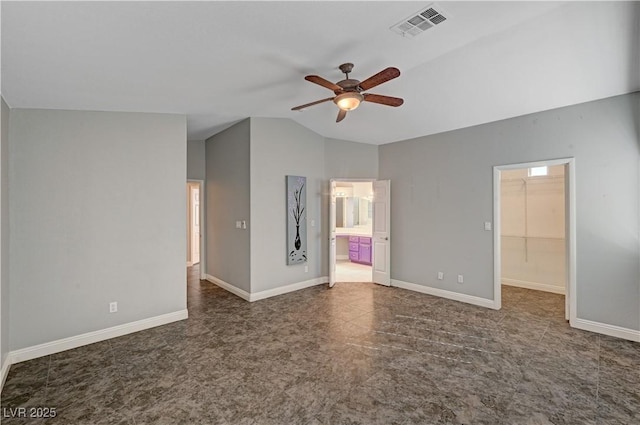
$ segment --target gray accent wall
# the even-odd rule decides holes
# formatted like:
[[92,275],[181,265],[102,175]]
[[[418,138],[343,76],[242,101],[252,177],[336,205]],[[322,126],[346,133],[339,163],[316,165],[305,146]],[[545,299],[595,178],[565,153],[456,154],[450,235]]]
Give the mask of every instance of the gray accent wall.
[[[161,114],[12,109],[10,116],[9,150],[10,174],[10,233],[11,351],[186,309],[185,234],[186,117],[181,115]],[[118,313],[109,313],[109,302],[118,301]]]
[[[379,146],[379,179],[392,179],[392,259],[391,270],[393,279],[489,299],[493,298],[493,234],[483,230],[483,221],[492,221],[493,210],[492,166],[559,158],[574,157],[576,166],[577,232],[577,318],[640,330],[640,250],[639,241],[640,93],[634,93],[430,136]],[[464,284],[456,283],[456,274],[464,274]],[[438,270],[445,273],[445,281],[436,280]]]
[[[324,223],[321,205],[321,194],[325,176],[324,165],[324,138],[289,119],[259,118],[251,118],[251,292],[259,292],[320,277],[325,254],[321,250],[321,233]],[[307,180],[307,211],[308,272],[304,271],[305,264],[287,266],[286,239],[286,202],[285,175],[305,176]]]
[[0,284],[0,360],[0,366],[4,364],[10,349],[9,343],[10,325],[10,298],[9,275],[9,159],[9,118],[10,110],[3,98],[0,98],[1,108],[0,139]]
[[[246,119],[206,140],[206,181],[205,185],[206,195],[206,273],[246,292],[250,292],[250,207],[250,120]],[[247,222],[248,229],[237,229],[234,222],[243,220]]]
[[205,180],[206,174],[206,166],[205,141],[187,141],[187,179],[198,180]]

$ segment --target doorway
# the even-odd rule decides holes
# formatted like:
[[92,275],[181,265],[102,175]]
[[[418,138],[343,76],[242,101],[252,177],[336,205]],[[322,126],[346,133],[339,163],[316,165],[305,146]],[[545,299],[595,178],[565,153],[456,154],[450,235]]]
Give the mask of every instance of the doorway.
[[187,267],[199,265],[201,261],[202,251],[202,246],[201,211],[202,207],[201,202],[201,197],[202,181],[188,181],[187,184]]
[[330,184],[331,192],[330,213],[329,276],[329,286],[331,287],[337,282],[374,282],[390,287],[390,244],[389,240],[390,222],[390,182],[386,180],[379,181],[371,179],[331,179]]
[[575,211],[574,159],[560,159],[494,167],[494,308],[501,308],[503,289],[509,294],[517,293],[514,287],[560,294],[564,294],[564,314],[567,321],[575,318]]
[[371,245],[373,217],[373,183],[369,181],[352,182],[346,181],[336,181],[336,282],[372,282],[372,250]]

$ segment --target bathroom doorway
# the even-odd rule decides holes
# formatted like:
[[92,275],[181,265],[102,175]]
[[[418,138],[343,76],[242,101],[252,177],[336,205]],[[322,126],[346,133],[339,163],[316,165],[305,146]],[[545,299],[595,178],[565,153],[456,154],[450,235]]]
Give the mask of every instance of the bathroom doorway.
[[336,282],[372,282],[372,252],[373,208],[373,181],[336,181]]

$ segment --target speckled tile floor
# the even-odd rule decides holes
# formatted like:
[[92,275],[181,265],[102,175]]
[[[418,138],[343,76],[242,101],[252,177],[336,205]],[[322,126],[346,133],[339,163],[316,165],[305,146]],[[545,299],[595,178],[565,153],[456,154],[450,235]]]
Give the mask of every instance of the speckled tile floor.
[[[504,287],[502,311],[495,311],[398,289],[358,283],[314,287],[250,304],[198,278],[195,270],[190,270],[188,292],[190,319],[183,321],[14,365],[2,392],[3,424],[47,423],[56,424],[429,424],[629,424],[640,424],[640,344],[570,329],[563,319],[563,296]],[[30,406],[56,407],[57,417],[44,421],[10,418],[12,409]]]

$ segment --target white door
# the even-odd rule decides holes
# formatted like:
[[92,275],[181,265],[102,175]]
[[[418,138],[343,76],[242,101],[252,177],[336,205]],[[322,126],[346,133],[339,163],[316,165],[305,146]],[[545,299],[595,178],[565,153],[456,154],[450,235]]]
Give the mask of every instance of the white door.
[[336,182],[332,179],[330,182],[330,198],[329,243],[329,286],[330,288],[334,286],[336,281]]
[[391,286],[390,269],[390,180],[382,180],[373,182],[374,201],[373,202],[373,233],[372,237],[373,251],[373,282],[387,286]]

